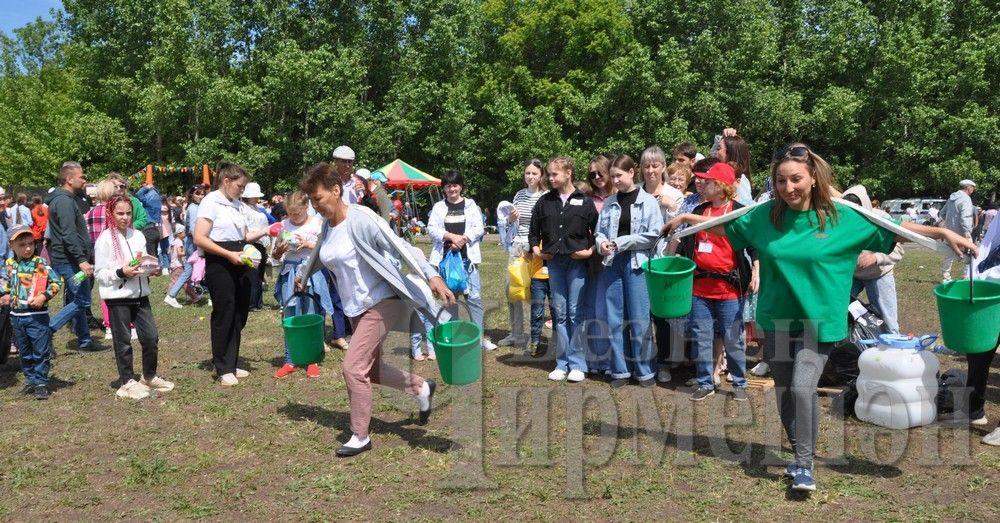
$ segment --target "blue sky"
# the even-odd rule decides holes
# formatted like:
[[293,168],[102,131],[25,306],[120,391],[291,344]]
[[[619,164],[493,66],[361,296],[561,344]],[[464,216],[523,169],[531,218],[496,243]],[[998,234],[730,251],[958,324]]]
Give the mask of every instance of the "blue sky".
[[52,8],[62,9],[62,4],[61,0],[0,0],[0,30],[9,36],[13,36],[12,30],[22,26],[40,16],[46,19],[50,19],[49,10]]

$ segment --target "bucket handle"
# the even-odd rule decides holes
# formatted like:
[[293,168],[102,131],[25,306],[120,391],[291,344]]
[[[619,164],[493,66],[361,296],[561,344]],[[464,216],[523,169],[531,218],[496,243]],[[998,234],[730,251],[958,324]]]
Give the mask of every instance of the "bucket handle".
[[322,305],[320,300],[317,294],[309,292],[302,291],[294,293],[286,300],[280,305],[283,312],[295,298],[310,298],[314,302],[317,307],[317,310],[322,310]]
[[[435,315],[433,321],[433,325],[437,326],[441,324],[440,317],[443,312],[448,312],[449,307],[441,306],[443,307],[439,307],[438,311]],[[471,314],[471,310],[468,304],[464,301],[460,302],[456,300],[454,307],[458,307],[459,303],[464,306],[471,322],[472,318]],[[457,318],[458,314],[453,317]],[[482,329],[482,326],[479,327]]]
[[969,303],[972,304],[974,303],[974,294],[973,290],[974,286],[975,276],[974,272],[975,268],[975,263],[974,265],[975,258],[972,254],[972,252],[970,249],[966,249],[964,254],[968,257],[969,277]]

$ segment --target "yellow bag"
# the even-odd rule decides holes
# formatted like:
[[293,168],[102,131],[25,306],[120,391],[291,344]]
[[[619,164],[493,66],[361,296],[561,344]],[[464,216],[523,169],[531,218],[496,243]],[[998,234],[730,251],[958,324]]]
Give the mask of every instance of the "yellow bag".
[[508,290],[508,296],[510,301],[530,301],[531,271],[531,263],[523,257],[518,256],[511,258],[508,267],[508,277],[509,281]]

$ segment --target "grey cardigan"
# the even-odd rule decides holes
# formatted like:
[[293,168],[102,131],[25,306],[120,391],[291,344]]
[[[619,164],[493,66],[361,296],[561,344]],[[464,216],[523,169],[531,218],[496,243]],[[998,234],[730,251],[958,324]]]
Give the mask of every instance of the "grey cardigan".
[[[414,256],[409,245],[393,233],[386,222],[368,208],[355,204],[350,206],[347,217],[344,222],[348,228],[348,233],[363,263],[368,265],[392,287],[398,297],[408,301],[429,320],[433,321],[440,309],[433,297],[427,282],[432,278],[439,276],[437,270],[419,256]],[[306,263],[299,267],[298,274],[302,282],[309,282],[309,277],[322,267],[319,254],[330,227],[325,219],[315,248]]]

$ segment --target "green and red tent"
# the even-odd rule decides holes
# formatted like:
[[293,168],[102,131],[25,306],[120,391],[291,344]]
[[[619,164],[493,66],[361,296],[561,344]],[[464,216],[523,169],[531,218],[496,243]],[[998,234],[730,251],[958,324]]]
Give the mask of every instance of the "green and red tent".
[[385,175],[388,181],[383,184],[387,189],[404,189],[408,188],[421,189],[433,186],[440,187],[442,181],[399,159],[397,159],[392,162],[376,170]]

